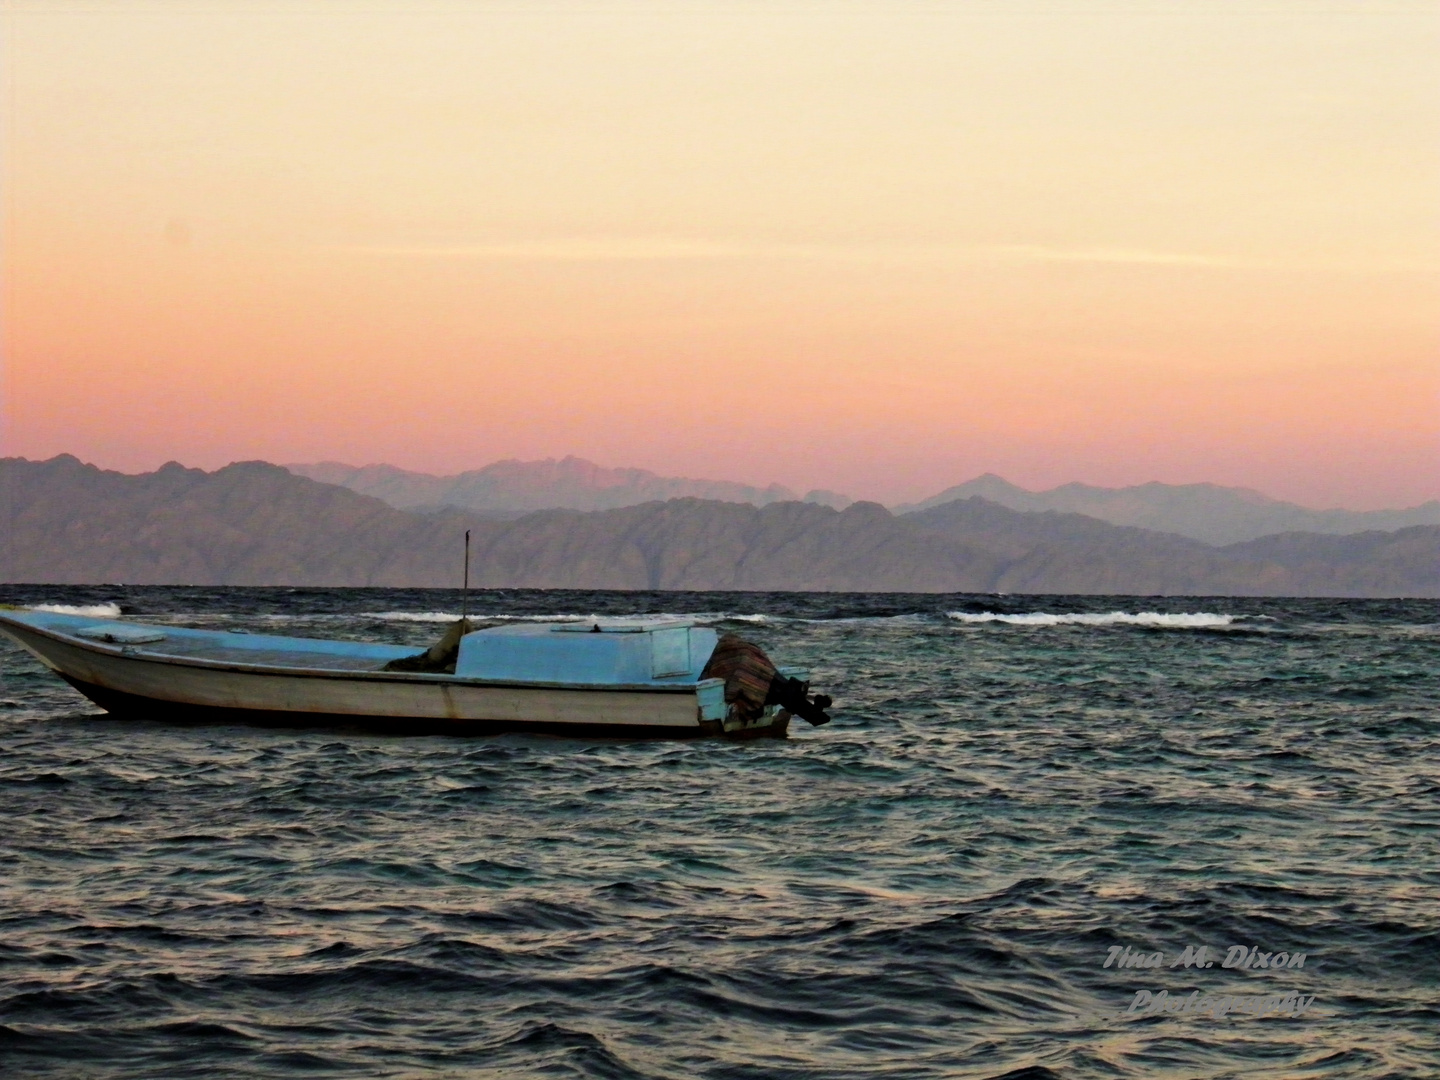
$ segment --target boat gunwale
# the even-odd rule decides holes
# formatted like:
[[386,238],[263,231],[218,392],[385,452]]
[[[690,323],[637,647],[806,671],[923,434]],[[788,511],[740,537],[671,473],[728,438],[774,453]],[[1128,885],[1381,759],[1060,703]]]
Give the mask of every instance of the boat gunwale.
[[[447,673],[373,671],[353,669],[286,667],[180,656],[148,650],[135,645],[96,641],[42,627],[0,612],[0,631],[11,625],[69,646],[121,659],[164,665],[189,667],[246,674],[388,683],[417,683],[423,685],[448,685],[518,689],[527,688],[584,692],[640,692],[660,694],[696,694],[702,685],[721,680],[700,680],[691,684],[659,685],[652,683],[578,683],[533,681],[510,681],[469,678]],[[289,638],[295,641],[327,639]]]

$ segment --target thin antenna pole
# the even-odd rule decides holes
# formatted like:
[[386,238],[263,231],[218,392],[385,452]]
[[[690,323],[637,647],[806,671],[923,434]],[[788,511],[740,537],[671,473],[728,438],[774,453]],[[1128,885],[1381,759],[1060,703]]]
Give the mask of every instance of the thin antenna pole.
[[468,618],[468,600],[470,557],[470,546],[471,534],[470,530],[466,530],[464,538],[464,562],[462,596],[462,623]]

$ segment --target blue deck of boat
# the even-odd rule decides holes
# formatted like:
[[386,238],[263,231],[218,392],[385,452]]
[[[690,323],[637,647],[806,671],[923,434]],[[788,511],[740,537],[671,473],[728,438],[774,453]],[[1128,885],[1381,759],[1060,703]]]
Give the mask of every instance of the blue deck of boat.
[[[683,686],[697,683],[718,639],[715,630],[679,623],[655,625],[602,625],[597,633],[588,626],[513,623],[473,631],[462,640],[455,678],[483,681],[605,686]],[[143,623],[125,619],[102,619],[66,613],[6,610],[4,618],[91,644],[119,647],[149,656],[312,671],[379,671],[391,660],[416,654],[416,647],[338,640],[301,638]]]
[[223,630],[210,630],[38,611],[8,611],[3,613],[9,619],[94,644],[102,631],[113,630],[117,640],[106,644],[126,646],[125,634],[141,629],[165,635],[161,641],[137,641],[132,647],[147,654],[253,665],[293,667],[306,669],[379,670],[390,660],[416,653],[415,647],[337,640],[300,638]]

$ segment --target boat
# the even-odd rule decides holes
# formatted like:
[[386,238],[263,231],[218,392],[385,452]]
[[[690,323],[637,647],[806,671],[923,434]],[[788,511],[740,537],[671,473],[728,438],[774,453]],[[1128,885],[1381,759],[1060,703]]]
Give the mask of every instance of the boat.
[[293,726],[348,726],[406,734],[491,734],[516,731],[605,738],[785,737],[792,715],[818,725],[828,721],[829,697],[810,694],[806,670],[775,667],[756,645],[686,621],[505,622],[494,626],[458,620],[437,644],[419,655],[406,646],[172,626],[38,610],[0,610],[0,629],[91,701],[113,715],[151,719]]

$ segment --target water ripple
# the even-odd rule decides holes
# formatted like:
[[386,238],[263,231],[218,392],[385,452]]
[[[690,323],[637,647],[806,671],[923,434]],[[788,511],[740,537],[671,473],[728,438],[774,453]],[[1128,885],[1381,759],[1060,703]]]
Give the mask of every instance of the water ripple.
[[[786,661],[809,666],[838,703],[834,724],[781,743],[623,744],[508,736],[484,740],[383,738],[345,732],[173,726],[106,719],[16,648],[0,651],[0,815],[0,1070],[33,1077],[349,1076],[817,1078],[1384,1078],[1440,1076],[1440,869],[1440,610],[1434,602],[504,592],[476,594],[471,609],[488,616],[609,617],[689,612],[748,634]],[[135,619],[425,643],[454,593],[388,590],[215,590],[4,587],[0,601],[117,608]],[[1140,990],[1176,995],[1314,995],[1314,1010],[1298,1018],[1125,1013]],[[1223,967],[1230,947],[1305,955],[1303,968]],[[1110,948],[1164,955],[1160,969],[1103,967]],[[1188,945],[1212,949],[1213,967],[1168,967]]]

